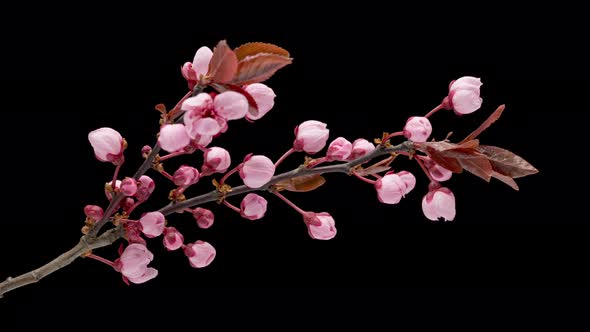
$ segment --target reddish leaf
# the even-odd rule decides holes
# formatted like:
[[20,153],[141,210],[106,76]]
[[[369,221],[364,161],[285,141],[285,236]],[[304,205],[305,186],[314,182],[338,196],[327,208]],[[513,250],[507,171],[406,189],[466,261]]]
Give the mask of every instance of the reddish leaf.
[[372,166],[362,170],[354,172],[358,175],[363,176],[363,177],[380,173],[387,171],[388,171],[392,168],[389,166],[385,166],[383,165],[377,166],[374,165]]
[[492,173],[492,177],[493,177],[503,182],[517,191],[519,190],[519,188],[517,184],[511,177],[503,175],[495,171]]
[[226,40],[221,40],[214,49],[212,57],[209,65],[207,77],[208,75],[213,82],[220,83],[226,83],[231,81],[236,74],[238,67],[238,61],[236,55],[227,44]]
[[462,141],[458,144],[461,144],[465,142],[473,140],[486,129],[492,124],[499,119],[501,115],[505,108],[505,105],[500,105],[478,128],[469,135]]
[[252,95],[245,90],[241,87],[237,85],[229,84],[221,84],[213,83],[209,85],[219,92],[230,91],[234,91],[240,93],[245,96],[249,104],[248,112],[254,116],[258,115],[259,110],[256,102]]
[[443,167],[456,173],[460,173],[464,169],[481,178],[489,182],[491,178],[493,171],[492,165],[485,155],[479,152],[473,147],[477,147],[479,143],[476,139],[459,145],[447,142],[429,142],[421,143],[416,145],[419,150],[428,154],[430,158]]
[[421,151],[424,152],[432,159],[441,166],[455,173],[461,173],[463,168],[457,160],[453,157],[445,156],[442,152],[453,149],[457,149],[457,145],[452,143],[442,141],[440,142],[433,142],[415,143],[416,148]]
[[267,53],[259,53],[255,55],[248,56],[240,61],[238,65],[237,73],[231,82],[231,83],[241,85],[263,82],[269,78],[278,70],[292,62],[291,58],[282,55]]
[[538,170],[525,160],[519,156],[507,150],[498,147],[482,145],[477,149],[486,156],[491,163],[494,170],[500,174],[513,178],[518,178],[533,174],[538,173]]
[[306,175],[304,176],[296,177],[279,182],[275,184],[278,188],[283,189],[294,192],[306,192],[314,190],[320,187],[326,182],[325,178],[320,175]]
[[290,56],[288,51],[282,48],[272,44],[259,42],[250,42],[252,43],[247,43],[240,46],[234,50],[239,62],[247,57],[255,55],[261,53],[275,54],[283,56],[288,58]]

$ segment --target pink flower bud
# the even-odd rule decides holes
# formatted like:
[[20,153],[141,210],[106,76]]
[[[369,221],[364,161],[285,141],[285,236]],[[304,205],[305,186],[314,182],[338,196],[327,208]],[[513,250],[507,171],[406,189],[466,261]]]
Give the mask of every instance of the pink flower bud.
[[412,117],[408,119],[404,128],[404,136],[409,139],[415,142],[424,142],[428,139],[432,132],[432,127],[430,121],[425,117]]
[[247,100],[245,96],[240,93],[233,91],[227,91],[215,96],[213,103],[215,112],[226,120],[233,120],[240,119],[244,117],[248,111],[249,105]]
[[140,225],[136,223],[132,224],[127,224],[125,228],[126,236],[129,243],[136,243],[141,244],[145,246],[147,242],[140,236],[142,235],[140,230],[139,229]]
[[175,228],[173,227],[166,227],[164,231],[163,241],[164,245],[167,249],[167,250],[171,251],[179,249],[183,245],[184,239],[183,235]]
[[401,199],[415,187],[415,177],[411,173],[404,171],[397,173],[389,173],[376,181],[375,186],[378,194],[378,198],[380,202],[388,204],[395,204],[399,203]]
[[158,142],[164,151],[173,152],[181,150],[185,148],[190,142],[191,138],[190,138],[184,125],[182,124],[168,124],[161,127]]
[[206,229],[212,226],[214,222],[214,216],[213,212],[207,209],[198,207],[200,208],[195,208],[192,213],[195,220],[200,228]]
[[111,162],[116,165],[122,163],[124,159],[123,157],[124,141],[122,137],[118,132],[111,128],[105,127],[89,132],[88,137],[89,141],[94,150],[95,155],[98,160],[105,162]]
[[135,201],[134,199],[130,197],[126,197],[123,201],[120,206],[122,207],[125,212],[127,212],[135,205]]
[[428,171],[432,179],[438,182],[443,182],[449,180],[452,176],[452,172],[449,170],[441,166],[435,162],[430,158],[426,156],[422,156],[424,157],[420,157]]
[[115,261],[115,269],[121,272],[124,277],[130,281],[137,284],[143,283],[152,279],[157,276],[158,272],[155,268],[148,268],[148,264],[153,260],[153,255],[144,245],[135,243],[127,246],[121,255],[120,258]]
[[308,228],[308,232],[311,238],[321,240],[328,240],[334,238],[337,232],[335,226],[335,222],[331,215],[325,212],[317,213],[309,212],[304,217],[304,221]]
[[113,196],[112,192],[109,190],[108,189],[116,190],[120,189],[121,185],[121,181],[120,180],[116,180],[115,182],[115,186],[113,189],[112,185],[112,181],[106,182],[105,185],[105,195],[111,200]]
[[440,218],[451,222],[455,217],[456,213],[455,206],[455,198],[450,189],[444,187],[440,187],[437,189],[431,189],[424,197],[422,201],[422,208],[425,216],[431,220],[436,221]]
[[480,79],[469,76],[464,76],[452,82],[449,88],[449,95],[443,102],[446,108],[454,109],[457,114],[468,114],[480,109],[482,102],[482,98],[480,98],[480,88],[482,84]]
[[242,201],[240,206],[242,211],[240,213],[242,217],[251,220],[255,220],[260,219],[264,216],[267,209],[267,200],[260,196],[251,192],[250,194],[246,195]]
[[104,213],[103,209],[99,206],[95,205],[86,205],[84,208],[84,212],[87,218],[88,218],[95,221],[101,220],[104,214]]
[[198,182],[200,176],[199,172],[196,168],[184,165],[182,165],[173,175],[174,182],[177,186],[182,187],[187,187]]
[[138,183],[138,187],[135,196],[140,202],[146,201],[150,196],[154,190],[155,189],[155,185],[154,181],[148,176],[144,175],[139,178]]
[[141,152],[143,158],[147,158],[152,151],[152,148],[150,146],[146,145],[142,147]]
[[356,140],[355,140],[352,145],[352,151],[349,157],[348,156],[348,160],[353,160],[363,156],[373,151],[375,148],[374,144],[365,139],[361,138]]
[[200,268],[208,266],[214,259],[216,255],[216,251],[214,247],[210,244],[206,242],[202,241],[197,241],[193,244],[189,244],[185,247],[184,252],[189,259],[191,266],[196,268]]
[[218,147],[213,147],[206,150],[204,154],[204,163],[201,170],[202,176],[206,176],[215,173],[225,173],[231,164],[231,160],[230,155],[228,151],[222,148]]
[[249,113],[246,114],[246,118],[250,120],[257,120],[261,118],[273,108],[274,104],[274,99],[276,96],[273,90],[264,84],[260,83],[255,83],[245,87],[245,91],[249,93],[254,99],[258,107],[258,115],[253,115]]
[[164,229],[165,225],[165,218],[163,214],[159,212],[155,211],[156,212],[149,212],[145,214],[140,218],[139,222],[141,226],[141,230],[148,238],[152,238],[161,235]]
[[132,196],[136,194],[137,190],[137,184],[135,179],[131,178],[126,178],[121,182],[120,189],[121,193],[122,193],[126,196]]
[[209,64],[212,57],[213,53],[209,47],[203,46],[198,49],[194,56],[192,64],[192,69],[194,70],[197,80],[202,75],[206,75],[208,71]]
[[335,160],[344,161],[349,157],[352,152],[352,145],[349,141],[342,137],[338,137],[330,143],[328,148],[327,155],[328,160]]
[[275,170],[274,164],[268,157],[260,155],[253,155],[246,159],[239,171],[240,176],[244,182],[244,184],[250,188],[258,188],[269,182],[272,178],[274,174]]
[[293,145],[293,148],[298,151],[304,151],[310,154],[315,154],[324,148],[327,142],[329,135],[329,131],[326,124],[315,120],[310,120],[304,122],[295,128],[295,132],[296,138]]

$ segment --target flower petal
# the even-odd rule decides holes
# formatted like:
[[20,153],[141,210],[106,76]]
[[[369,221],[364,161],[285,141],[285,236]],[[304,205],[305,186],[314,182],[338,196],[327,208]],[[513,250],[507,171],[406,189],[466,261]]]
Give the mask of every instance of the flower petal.
[[246,97],[239,93],[234,91],[226,91],[216,96],[213,102],[216,112],[223,117],[228,120],[234,120],[239,119],[244,117],[248,111],[249,106]]

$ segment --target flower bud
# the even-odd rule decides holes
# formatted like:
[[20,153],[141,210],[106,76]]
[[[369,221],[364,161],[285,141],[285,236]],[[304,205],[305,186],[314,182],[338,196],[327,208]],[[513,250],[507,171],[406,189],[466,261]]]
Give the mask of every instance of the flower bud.
[[147,249],[145,245],[135,243],[127,246],[121,255],[120,258],[115,261],[115,269],[121,272],[124,277],[133,283],[138,284],[143,283],[152,279],[157,276],[158,272],[155,268],[148,268],[148,264],[153,260],[153,254]]
[[184,239],[183,235],[175,228],[173,227],[166,227],[163,234],[163,241],[164,245],[167,249],[167,250],[171,251],[179,249],[183,245]]
[[246,118],[249,120],[257,120],[261,118],[273,108],[274,104],[274,99],[276,96],[273,90],[264,84],[260,83],[254,83],[246,86],[244,90],[250,94],[254,99],[258,107],[258,115],[253,115],[249,113],[246,114]]
[[193,216],[196,221],[198,226],[201,228],[206,229],[210,227],[211,227],[214,222],[214,216],[213,212],[207,209],[198,207],[199,208],[195,208],[192,212]]
[[204,163],[201,170],[202,176],[209,175],[215,173],[225,173],[231,164],[231,160],[230,155],[228,151],[222,148],[218,147],[213,147],[206,150],[204,154]]
[[87,218],[88,218],[95,221],[101,220],[104,215],[104,211],[100,206],[94,205],[86,205],[84,208],[84,212]]
[[242,217],[251,220],[255,220],[260,219],[264,216],[267,209],[267,200],[260,196],[256,194],[251,193],[246,195],[242,201],[240,205],[240,213]]
[[161,235],[164,229],[165,225],[165,218],[163,214],[159,212],[155,211],[156,212],[149,212],[145,214],[140,218],[139,222],[141,226],[141,230],[148,238],[152,238]]
[[140,202],[146,201],[150,196],[154,190],[155,189],[155,185],[154,181],[148,176],[144,175],[139,178],[138,183],[138,187],[135,196]]
[[254,155],[246,158],[246,159],[239,171],[240,176],[244,182],[244,184],[250,188],[258,188],[269,182],[272,178],[274,174],[275,170],[274,164],[268,157],[260,155]]
[[200,268],[208,266],[214,259],[216,255],[216,251],[214,247],[210,244],[206,242],[202,241],[197,241],[193,244],[189,244],[185,247],[184,251],[185,255],[189,258],[190,265],[196,268]]
[[394,173],[389,173],[376,181],[375,186],[378,196],[380,202],[388,204],[395,204],[399,203],[401,199],[415,187],[415,178],[410,172],[403,171],[396,174]]
[[447,98],[443,102],[446,108],[454,109],[455,113],[464,115],[471,113],[479,109],[482,103],[482,98],[480,98],[480,88],[482,84],[480,79],[469,76],[464,76],[452,82],[449,88],[449,93]]
[[361,138],[356,140],[355,140],[352,145],[352,151],[349,157],[348,156],[348,160],[353,160],[363,156],[373,151],[375,148],[374,144],[365,139]]
[[319,213],[309,212],[304,216],[304,221],[308,228],[308,232],[311,238],[321,240],[328,240],[334,238],[337,232],[335,225],[335,221],[329,213],[323,212]]
[[199,171],[195,168],[190,166],[182,165],[178,169],[173,175],[173,179],[175,184],[180,187],[187,187],[198,182],[200,176]]
[[327,152],[326,156],[328,160],[332,160],[345,161],[349,157],[352,152],[352,143],[342,137],[338,137],[330,143]]
[[445,187],[438,187],[440,188],[430,190],[424,197],[422,201],[422,208],[425,216],[431,220],[436,221],[440,218],[451,222],[455,217],[456,213],[455,206],[455,198],[451,190]]
[[191,139],[188,134],[186,128],[183,124],[168,124],[161,127],[158,142],[162,148],[164,150],[168,152],[175,152],[183,149],[189,144]]
[[89,132],[88,137],[89,141],[94,150],[95,155],[98,160],[105,162],[111,162],[116,165],[121,164],[123,160],[124,141],[122,137],[118,132],[111,128],[105,127]]
[[315,120],[310,120],[302,123],[295,130],[296,138],[294,142],[293,148],[298,151],[304,151],[310,154],[315,154],[324,148],[327,142],[329,135],[329,131],[326,124]]
[[126,196],[132,196],[136,194],[137,190],[137,184],[135,179],[131,178],[126,178],[121,182],[120,189],[121,193],[122,193]]
[[432,132],[432,127],[430,121],[425,117],[412,117],[408,119],[404,128],[404,136],[409,139],[415,142],[426,142]]

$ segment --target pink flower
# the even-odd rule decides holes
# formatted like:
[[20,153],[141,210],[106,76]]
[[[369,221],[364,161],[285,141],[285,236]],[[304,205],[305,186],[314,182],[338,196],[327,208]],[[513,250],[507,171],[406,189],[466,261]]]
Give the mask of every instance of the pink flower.
[[174,173],[173,178],[174,182],[177,186],[186,188],[187,187],[198,182],[200,176],[199,172],[196,168],[189,166],[183,165],[178,168],[178,170]]
[[449,180],[452,176],[452,172],[449,170],[441,166],[435,162],[430,158],[426,156],[419,157],[423,162],[433,180],[439,182],[443,182]]
[[[132,208],[135,206],[135,201],[134,199],[130,197],[127,197],[121,202],[120,207],[126,212],[127,212]],[[127,213],[128,215],[130,214],[128,213]]]
[[164,230],[165,224],[165,218],[163,214],[159,212],[155,211],[156,212],[149,212],[145,214],[140,218],[139,222],[141,226],[141,230],[148,238],[152,238],[161,235]]
[[133,224],[127,224],[125,228],[126,235],[127,239],[130,244],[135,243],[141,244],[145,246],[146,245],[146,241],[141,237],[141,232],[139,229],[139,225],[136,223]]
[[422,208],[425,216],[431,220],[436,221],[440,218],[451,222],[455,217],[456,213],[455,206],[455,198],[451,190],[445,187],[438,187],[440,188],[430,190],[427,195],[425,195],[422,201]]
[[375,186],[378,194],[378,198],[380,202],[388,204],[395,204],[399,203],[401,199],[415,187],[416,179],[410,172],[403,171],[396,174],[394,173],[389,173],[376,181]]
[[249,113],[246,114],[246,118],[251,121],[260,119],[273,108],[274,104],[274,99],[276,96],[273,90],[264,84],[260,83],[255,83],[245,87],[244,90],[250,94],[254,99],[258,107],[258,114],[255,116]]
[[404,136],[409,139],[415,142],[424,142],[428,139],[432,132],[432,127],[430,121],[425,117],[410,117],[406,123],[404,130]]
[[295,128],[295,132],[296,138],[292,147],[297,151],[304,151],[310,154],[315,154],[324,148],[327,142],[329,135],[329,131],[326,124],[315,120],[310,120],[304,122]]
[[182,66],[181,71],[183,76],[187,81],[189,85],[189,89],[193,90],[202,75],[206,75],[208,71],[208,67],[213,53],[208,47],[204,46],[197,50],[192,63],[191,62],[187,62]]
[[365,139],[361,138],[355,140],[352,145],[352,151],[349,157],[348,156],[348,160],[353,160],[363,156],[373,151],[375,148],[374,144]]
[[137,183],[135,179],[126,177],[121,183],[120,188],[121,193],[122,193],[126,196],[132,196],[136,194],[137,190]]
[[200,228],[206,229],[212,226],[214,222],[214,216],[213,212],[207,209],[198,207],[200,208],[195,208],[192,212],[193,216],[197,223]]
[[239,172],[240,176],[244,182],[244,184],[250,188],[258,188],[262,186],[271,180],[274,174],[275,170],[274,164],[268,157],[260,155],[254,155],[246,158]]
[[249,106],[246,97],[237,92],[231,91],[227,91],[220,94],[216,95],[214,99],[207,93],[202,93],[194,97],[186,99],[183,103],[181,109],[186,111],[184,118],[184,122],[190,137],[194,139],[197,135],[208,136],[213,136],[218,134],[227,130],[227,121],[239,119],[244,117],[248,111]]
[[139,178],[137,192],[135,193],[135,197],[141,202],[146,201],[150,196],[154,190],[155,189],[155,185],[154,181],[148,176],[144,175]]
[[142,147],[141,152],[143,158],[147,158],[152,151],[152,148],[150,146],[146,145]]
[[101,220],[104,215],[104,211],[100,206],[94,205],[86,205],[84,208],[84,212],[87,218],[88,218],[95,221]]
[[188,134],[186,128],[183,124],[168,124],[161,127],[158,142],[164,151],[173,152],[181,150],[185,148],[189,144],[191,139]]
[[448,109],[454,109],[457,114],[469,114],[479,109],[482,103],[482,98],[480,98],[480,88],[482,84],[480,79],[470,76],[466,76],[458,79],[450,84],[448,97],[445,98],[443,102],[444,107]]
[[244,218],[251,220],[255,220],[260,219],[264,216],[267,209],[267,200],[260,196],[251,192],[250,194],[246,195],[242,201],[240,206],[241,210],[240,214]]
[[308,232],[311,238],[321,240],[328,240],[334,238],[337,232],[335,225],[335,221],[329,213],[323,212],[319,213],[309,212],[304,216],[304,221],[308,228]]
[[121,164],[124,160],[123,154],[124,146],[124,140],[118,132],[111,128],[105,127],[89,132],[88,137],[89,141],[94,150],[95,155],[98,160],[105,162],[111,162],[116,165]]
[[147,249],[145,245],[134,243],[126,247],[119,259],[116,260],[114,268],[122,273],[123,277],[136,284],[143,283],[152,279],[157,276],[158,272],[155,268],[148,268],[148,264],[153,260],[153,254]]
[[173,227],[166,227],[164,231],[163,241],[164,245],[167,249],[167,250],[171,251],[179,249],[183,245],[184,239],[183,235],[175,228]]
[[330,143],[327,153],[326,157],[330,160],[335,160],[344,161],[349,157],[352,152],[352,145],[349,141],[342,137],[338,137]]
[[191,266],[196,268],[200,268],[208,266],[214,259],[216,255],[216,251],[214,247],[210,244],[206,242],[202,241],[197,241],[193,244],[189,244],[185,247],[184,252],[189,259]]
[[206,176],[215,173],[225,173],[231,164],[231,160],[230,155],[228,151],[222,148],[218,147],[213,147],[206,150],[204,154],[204,163],[201,170],[202,176]]

